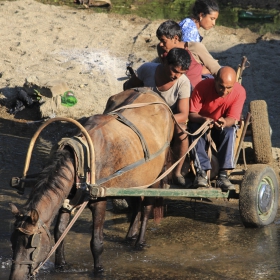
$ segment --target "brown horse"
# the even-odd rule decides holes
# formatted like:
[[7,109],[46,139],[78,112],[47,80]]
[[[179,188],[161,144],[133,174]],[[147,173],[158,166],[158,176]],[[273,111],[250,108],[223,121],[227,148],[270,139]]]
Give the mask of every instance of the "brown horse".
[[[104,114],[91,116],[84,126],[92,140],[95,152],[95,177],[97,185],[112,188],[116,187],[129,188],[151,184],[160,175],[165,164],[174,128],[174,121],[168,107],[162,104],[162,99],[154,93],[146,89],[131,89],[111,97],[108,101]],[[15,227],[11,238],[13,253],[13,262],[10,276],[11,280],[26,279],[46,257],[50,250],[51,244],[51,237],[49,229],[54,218],[58,213],[54,236],[56,242],[64,231],[70,220],[70,211],[61,207],[65,198],[76,192],[76,179],[77,175],[75,155],[73,151],[68,145],[64,149],[56,151],[55,155],[50,164],[42,172],[23,209],[19,211],[16,206],[12,204],[12,212],[16,215]],[[90,245],[94,261],[94,270],[98,272],[103,270],[100,260],[100,256],[103,250],[103,228],[106,206],[106,197],[88,201],[88,206],[92,212],[93,224],[92,237]],[[143,221],[136,244],[145,244],[145,231],[152,206],[148,203],[145,208]],[[137,204],[134,211],[127,238],[135,238],[138,232],[139,210],[139,205]],[[64,247],[63,241],[57,249],[55,255],[55,266],[65,266]],[[115,114],[110,114],[111,111],[128,104],[138,103],[152,103],[148,105],[129,109],[122,109]]]

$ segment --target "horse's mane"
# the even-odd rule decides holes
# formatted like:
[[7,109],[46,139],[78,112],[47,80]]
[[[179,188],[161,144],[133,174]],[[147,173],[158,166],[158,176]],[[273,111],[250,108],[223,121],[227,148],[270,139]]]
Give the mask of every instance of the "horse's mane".
[[71,174],[72,178],[68,177],[66,171],[71,172],[71,171],[68,165],[70,159],[74,165],[73,159],[69,150],[58,150],[50,160],[48,164],[39,175],[38,180],[31,193],[26,203],[25,204],[25,208],[32,209],[36,208],[36,206],[43,196],[48,197],[51,201],[50,193],[54,193],[62,198],[63,194],[64,194],[63,189],[64,187],[61,180],[62,178],[70,181],[73,178],[75,174]]

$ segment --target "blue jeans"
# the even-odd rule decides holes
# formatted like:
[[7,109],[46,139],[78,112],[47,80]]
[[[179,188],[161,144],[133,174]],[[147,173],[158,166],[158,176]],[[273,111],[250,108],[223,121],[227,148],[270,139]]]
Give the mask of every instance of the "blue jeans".
[[[226,127],[222,130],[219,130],[213,127],[211,130],[211,135],[212,139],[216,145],[217,151],[217,157],[219,164],[220,170],[229,170],[234,168],[234,148],[236,136],[237,126],[230,127]],[[207,154],[207,148],[209,144],[207,140],[206,132],[198,141],[194,148],[191,152],[191,154],[194,160],[195,167],[202,170],[210,170],[212,169],[210,160]],[[193,123],[189,122],[188,124],[190,133],[194,132],[202,125],[198,123]],[[191,136],[191,142],[198,137],[196,136]]]

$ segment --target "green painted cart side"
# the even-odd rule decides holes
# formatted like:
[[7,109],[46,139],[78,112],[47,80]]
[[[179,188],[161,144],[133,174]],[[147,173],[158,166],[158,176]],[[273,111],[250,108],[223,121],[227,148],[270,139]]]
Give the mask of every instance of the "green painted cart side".
[[204,198],[227,198],[230,192],[223,192],[219,189],[215,188],[191,189],[181,189],[175,188],[176,186],[171,185],[169,189],[164,189],[148,188],[144,189],[136,188],[128,188],[130,189],[122,188],[103,188],[98,186],[92,185],[88,185],[89,190],[91,198],[106,197],[119,197],[134,196],[157,197],[181,197]]

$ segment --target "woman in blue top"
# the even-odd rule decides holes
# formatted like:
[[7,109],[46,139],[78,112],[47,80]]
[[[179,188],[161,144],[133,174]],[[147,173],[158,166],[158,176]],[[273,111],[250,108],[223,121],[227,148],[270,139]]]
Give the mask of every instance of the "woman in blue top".
[[198,31],[200,27],[206,30],[210,29],[214,26],[219,14],[219,8],[217,3],[213,0],[197,0],[194,4],[192,12],[192,16],[184,19],[179,24],[182,30],[183,35],[182,37],[182,41],[187,42],[201,42],[203,38]]

